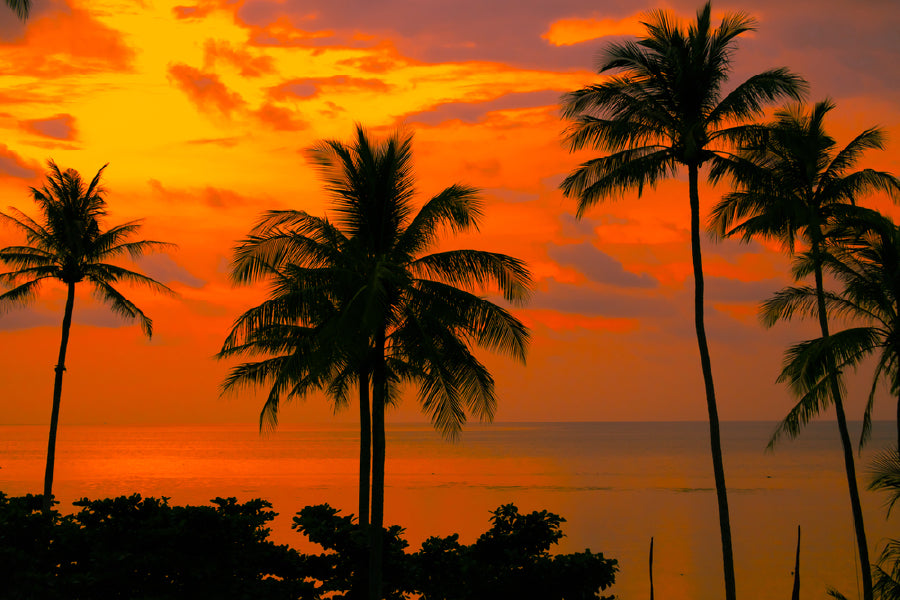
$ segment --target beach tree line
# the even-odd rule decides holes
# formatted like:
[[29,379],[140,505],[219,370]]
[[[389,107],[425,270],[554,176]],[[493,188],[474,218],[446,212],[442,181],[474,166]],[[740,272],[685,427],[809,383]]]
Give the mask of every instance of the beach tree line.
[[[142,497],[138,494],[97,500],[80,499],[74,515],[43,510],[40,496],[9,497],[0,491],[0,598],[40,600],[64,598],[76,600],[117,599],[139,600],[217,598],[224,600],[312,600],[359,597],[352,595],[369,541],[354,519],[327,505],[308,506],[295,515],[293,529],[324,550],[318,554],[302,554],[288,545],[271,542],[269,524],[276,515],[269,502],[258,498],[239,504],[235,498],[214,498],[208,506],[173,506],[164,498]],[[548,600],[607,598],[599,594],[613,585],[617,562],[590,552],[550,555],[562,535],[562,517],[544,510],[522,515],[511,503],[492,511],[490,528],[470,545],[459,544],[458,535],[427,538],[416,552],[409,552],[401,527],[395,525],[384,530],[384,598],[393,599],[415,596],[427,600],[491,600],[501,597],[540,598]]]
[[[864,418],[863,444],[870,429],[871,411],[879,381],[886,381],[894,396],[900,396],[899,287],[900,234],[892,220],[858,203],[873,191],[898,196],[900,182],[890,173],[857,167],[867,152],[884,148],[884,134],[877,126],[863,131],[842,148],[825,130],[825,116],[836,107],[829,99],[805,105],[806,81],[783,66],[765,71],[736,84],[728,80],[738,37],[757,26],[748,15],[729,13],[714,27],[708,2],[687,25],[662,10],[648,14],[642,38],[608,45],[598,56],[599,82],[562,96],[562,114],[568,125],[564,140],[570,150],[593,149],[601,154],[576,167],[560,186],[580,217],[601,201],[650,188],[686,169],[694,286],[694,321],[707,407],[727,600],[737,598],[729,513],[712,364],[705,331],[699,181],[702,172],[712,184],[727,183],[730,188],[713,210],[705,227],[719,237],[777,239],[792,257],[795,284],[762,304],[764,325],[805,315],[818,320],[821,337],[789,347],[779,380],[788,383],[799,399],[771,437],[798,436],[804,424],[833,405],[840,433],[865,600],[886,596],[873,586],[851,441],[847,424],[842,372],[874,354],[877,364]],[[331,201],[334,221],[300,211],[268,211],[235,248],[231,274],[235,284],[267,283],[270,297],[236,319],[218,357],[244,356],[253,359],[234,367],[223,385],[224,392],[260,385],[269,388],[259,426],[276,426],[280,402],[322,390],[338,407],[348,404],[355,389],[360,415],[359,527],[367,549],[353,575],[354,597],[383,598],[384,548],[384,411],[411,385],[438,432],[452,439],[470,416],[491,421],[497,401],[492,376],[471,351],[478,346],[524,361],[529,333],[516,316],[480,295],[493,292],[515,306],[527,301],[532,279],[525,264],[511,256],[474,250],[432,251],[442,235],[476,230],[483,208],[475,188],[457,182],[423,203],[416,202],[411,133],[399,132],[377,142],[359,125],[350,143],[327,139],[307,150]],[[26,233],[27,245],[0,249],[0,259],[15,269],[0,276],[12,288],[0,296],[0,308],[30,300],[43,279],[63,281],[71,298],[75,284],[86,279],[120,315],[140,320],[149,337],[151,321],[111,285],[124,280],[167,292],[165,286],[135,272],[104,262],[112,257],[163,249],[161,241],[125,241],[139,230],[136,222],[104,230],[105,200],[97,176],[86,186],[75,171],[61,171],[51,162],[46,187],[31,190],[43,216],[37,221],[18,211],[1,217]],[[58,407],[72,308],[67,300],[60,355],[55,369],[54,416]],[[43,510],[50,512],[55,415],[51,427]],[[782,101],[794,102],[778,110],[771,122],[759,122],[766,108]],[[835,316],[858,325],[832,332]],[[842,287],[826,290],[827,273]]]

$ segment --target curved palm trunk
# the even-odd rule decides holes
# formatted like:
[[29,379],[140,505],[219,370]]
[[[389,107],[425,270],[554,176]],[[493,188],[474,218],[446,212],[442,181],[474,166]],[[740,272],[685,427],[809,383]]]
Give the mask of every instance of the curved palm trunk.
[[54,368],[55,373],[52,408],[50,426],[44,484],[42,500],[42,509],[45,514],[50,511],[52,503],[52,488],[55,460],[55,450],[61,397],[63,374],[65,370],[65,360],[72,318],[75,292],[75,283],[67,283],[67,296],[62,325],[62,333],[58,361]]
[[724,572],[726,600],[736,600],[736,587],[730,521],[718,416],[710,358],[704,323],[704,287],[700,241],[698,174],[699,167],[693,163],[689,167],[689,187],[691,214],[691,242],[693,269],[695,288],[695,326],[699,349],[707,402],[711,448],[718,505]]
[[[829,383],[831,388],[842,446],[849,491],[862,575],[864,600],[873,600],[873,585],[863,518],[851,442],[842,400],[842,395],[836,374],[836,368],[833,360],[828,358]],[[811,249],[814,261],[818,316],[823,341],[829,339],[829,331],[825,301],[820,246],[821,233],[816,229],[813,233],[812,245]]]
[[386,390],[385,341],[385,332],[382,328],[376,335],[375,344],[375,362],[372,373],[372,470],[371,517],[369,531],[369,600],[382,600],[382,595],[384,482],[385,454],[385,420],[384,415]]

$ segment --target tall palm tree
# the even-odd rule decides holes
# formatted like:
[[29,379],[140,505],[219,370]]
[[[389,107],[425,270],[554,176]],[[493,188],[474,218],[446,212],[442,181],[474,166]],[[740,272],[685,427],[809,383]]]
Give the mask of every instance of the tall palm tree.
[[361,342],[351,355],[342,351],[349,346],[340,339],[340,307],[361,283],[355,271],[354,246],[341,231],[326,219],[313,216],[301,211],[269,211],[236,248],[231,275],[236,284],[246,284],[263,279],[270,283],[270,298],[237,318],[218,356],[222,358],[241,355],[264,356],[263,360],[245,363],[234,367],[223,385],[223,391],[232,391],[247,385],[272,384],[260,415],[260,429],[277,426],[280,401],[300,398],[313,391],[324,389],[332,399],[337,410],[349,404],[349,387],[354,380],[358,385],[361,427],[359,508],[359,524],[367,527],[369,510],[370,432],[369,378],[371,372],[365,357],[368,345]]
[[[851,211],[857,197],[875,190],[894,191],[899,183],[890,174],[869,169],[852,170],[866,150],[883,148],[883,133],[875,127],[863,131],[842,149],[836,150],[836,141],[824,131],[824,118],[835,106],[830,100],[815,103],[808,114],[800,105],[776,111],[775,121],[746,138],[740,160],[731,163],[716,174],[730,173],[738,187],[713,209],[711,225],[720,235],[740,235],[745,241],[757,236],[777,239],[793,254],[798,237],[808,249],[794,271],[798,277],[814,275],[815,287],[792,287],[781,292],[763,306],[764,321],[769,327],[780,319],[790,317],[796,307],[794,300],[801,296],[814,300],[808,307],[818,320],[822,337],[829,344],[828,302],[823,283],[823,267],[828,257],[826,237],[830,229]],[[827,376],[807,390],[807,378],[795,379],[796,370],[786,367],[779,380],[790,380],[802,397],[773,435],[770,447],[782,433],[795,437],[809,420],[830,404],[834,404],[842,445],[863,578],[864,599],[872,599],[872,581],[868,567],[868,553],[852,448],[843,405],[843,392],[833,355],[828,354],[823,367]],[[795,357],[798,347],[789,351],[789,357]]]
[[581,164],[561,185],[565,195],[578,199],[577,215],[581,217],[592,205],[635,188],[640,196],[644,188],[675,174],[680,165],[688,169],[691,222],[691,242],[695,297],[695,325],[706,396],[722,544],[726,599],[735,599],[735,587],[730,525],[715,392],[704,322],[704,286],[700,245],[699,172],[702,165],[727,160],[724,148],[747,129],[741,124],[761,113],[765,104],[786,96],[797,98],[806,86],[802,79],[785,69],[769,70],[749,78],[724,96],[722,89],[727,80],[737,36],[754,29],[754,21],[743,14],[727,14],[717,28],[711,27],[711,7],[708,2],[698,11],[696,21],[685,29],[664,11],[653,12],[644,24],[646,36],[636,41],[609,44],[598,58],[598,73],[615,72],[604,81],[567,94],[562,98],[563,117],[572,121],[565,140],[572,151],[589,147],[609,153]]
[[156,241],[128,241],[140,231],[141,221],[132,221],[104,230],[101,223],[106,213],[105,191],[99,183],[105,164],[87,186],[75,169],[62,170],[51,160],[46,182],[40,189],[29,188],[41,212],[40,223],[11,206],[11,214],[0,213],[0,219],[25,233],[26,245],[5,247],[0,252],[0,261],[16,269],[0,274],[0,282],[13,287],[0,296],[0,310],[5,310],[16,304],[26,303],[33,298],[45,280],[54,279],[66,285],[67,295],[62,325],[62,335],[55,373],[52,409],[43,495],[43,508],[46,513],[51,507],[56,438],[65,361],[73,312],[76,284],[87,281],[95,295],[110,306],[115,313],[129,320],[138,320],[148,338],[152,336],[152,321],[114,286],[121,282],[142,285],[159,292],[173,293],[168,287],[140,273],[105,262],[127,254],[132,259],[172,245]]
[[[453,250],[428,254],[444,231],[453,233],[474,230],[483,211],[475,189],[461,184],[448,187],[416,210],[412,158],[412,135],[395,134],[375,144],[359,125],[352,143],[333,140],[321,141],[308,151],[308,157],[319,171],[331,200],[335,223],[293,211],[271,214],[245,247],[249,254],[236,260],[238,280],[273,277],[272,304],[264,309],[270,315],[258,322],[247,321],[251,330],[268,323],[291,326],[304,341],[290,344],[288,355],[297,365],[276,369],[259,380],[276,381],[274,372],[284,376],[285,384],[277,394],[288,394],[326,388],[337,394],[355,373],[361,393],[371,387],[371,496],[369,514],[369,598],[380,599],[382,584],[385,436],[385,406],[399,397],[400,384],[416,385],[420,403],[442,435],[452,438],[458,434],[470,413],[490,421],[496,406],[493,378],[469,349],[474,344],[524,360],[528,332],[508,311],[475,294],[479,290],[498,290],[508,302],[521,303],[526,299],[532,279],[523,262],[501,254],[472,250]],[[361,438],[369,434],[365,422]]]

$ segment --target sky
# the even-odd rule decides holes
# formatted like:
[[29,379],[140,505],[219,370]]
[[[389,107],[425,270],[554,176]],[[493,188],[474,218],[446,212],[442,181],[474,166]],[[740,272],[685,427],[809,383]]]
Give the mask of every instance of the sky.
[[[443,238],[441,248],[477,248],[510,254],[528,262],[536,282],[531,303],[514,311],[531,329],[532,341],[526,366],[502,357],[482,355],[497,380],[498,421],[584,421],[705,420],[706,412],[693,319],[686,173],[647,192],[599,204],[577,220],[574,200],[563,197],[558,183],[593,152],[569,153],[563,143],[559,95],[601,80],[594,68],[597,54],[606,44],[640,35],[648,10],[664,9],[689,20],[699,8],[697,2],[642,3],[604,0],[380,1],[188,0],[36,0],[26,25],[0,10],[0,205],[37,215],[28,187],[41,185],[49,159],[90,179],[103,164],[110,225],[143,218],[142,238],[177,243],[177,249],[142,259],[135,267],[173,288],[178,297],[158,296],[136,287],[125,293],[154,320],[154,336],[148,341],[137,325],[122,321],[82,289],[77,296],[63,391],[62,424],[255,422],[262,404],[262,391],[220,396],[220,385],[232,363],[214,359],[235,317],[265,298],[265,285],[236,288],[227,279],[232,249],[266,209],[297,209],[324,216],[330,202],[302,151],[321,139],[349,140],[357,122],[378,138],[400,128],[412,132],[419,203],[454,182],[480,188],[486,211],[478,234]],[[732,83],[765,69],[786,66],[808,79],[812,102],[829,97],[836,102],[826,127],[842,146],[868,126],[882,126],[888,134],[888,150],[866,154],[863,165],[900,174],[900,10],[892,0],[759,1],[714,3],[714,20],[731,11],[749,11],[758,29],[742,37],[734,55]],[[757,317],[758,303],[789,282],[789,261],[775,244],[722,242],[706,237],[703,244],[707,291],[707,322],[720,415],[723,420],[777,420],[792,407],[791,393],[775,381],[786,346],[815,335],[811,324],[795,323],[764,330]],[[48,423],[65,290],[61,284],[46,284],[33,304],[0,314],[0,424]],[[282,408],[282,423],[353,421],[354,409],[335,415],[326,398],[315,396]],[[860,419],[872,369],[850,380],[849,416]],[[413,391],[408,391],[388,421],[422,421]],[[728,188],[701,187],[703,217]],[[0,226],[0,247],[23,242],[16,230]],[[885,197],[864,198],[863,203],[900,217]],[[882,390],[875,416],[892,418],[892,402]]]

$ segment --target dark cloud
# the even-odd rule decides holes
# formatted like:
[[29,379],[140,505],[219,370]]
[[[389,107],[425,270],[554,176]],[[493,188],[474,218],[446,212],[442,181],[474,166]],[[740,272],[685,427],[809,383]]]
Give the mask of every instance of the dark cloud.
[[70,141],[76,138],[75,120],[74,116],[67,114],[58,114],[50,118],[27,120],[22,123],[23,129],[39,135],[59,140],[65,140]]
[[230,115],[233,111],[243,108],[246,104],[240,95],[228,89],[220,80],[217,74],[205,72],[185,64],[177,63],[169,66],[168,71],[171,78],[179,89],[185,92],[198,108],[204,111],[214,109],[226,115]]
[[[789,278],[773,278],[754,281],[746,281],[730,278],[704,275],[705,298],[710,302],[720,302],[729,303],[740,302],[759,303],[769,298],[777,291],[790,284]],[[686,285],[693,287],[693,281],[690,277]]]
[[513,93],[505,94],[495,99],[478,102],[456,102],[439,104],[433,108],[406,116],[405,121],[413,123],[419,123],[432,126],[453,120],[459,120],[466,123],[476,123],[482,121],[489,112],[516,109],[548,106],[558,104],[559,91],[544,91]]
[[[454,2],[409,2],[405,0],[385,0],[381,2],[329,2],[312,6],[304,0],[290,0],[280,3],[247,0],[237,12],[238,18],[250,26],[262,28],[286,17],[296,28],[308,31],[309,37],[260,37],[258,41],[270,43],[298,43],[310,46],[340,45],[349,47],[372,46],[386,42],[394,44],[403,56],[426,62],[492,61],[535,68],[584,68],[590,65],[594,48],[590,43],[556,48],[541,37],[553,22],[564,17],[579,16],[589,17],[598,14],[596,3],[583,0],[522,0],[514,4],[501,4],[476,0],[458,0]],[[634,14],[633,3],[626,0],[607,0],[602,8],[605,16],[622,18]]]
[[294,78],[268,90],[269,95],[272,99],[281,100],[296,98],[306,99],[337,90],[351,89],[356,90],[368,90],[383,93],[389,92],[392,87],[378,79],[353,77],[342,75],[320,78]]
[[186,269],[175,262],[169,255],[163,254],[154,254],[141,257],[135,261],[139,267],[141,272],[150,277],[158,281],[167,285],[177,282],[193,288],[202,288],[207,282],[194,276]]
[[577,285],[561,283],[550,277],[534,294],[528,306],[529,308],[548,309],[569,313],[616,318],[651,318],[666,317],[676,313],[676,309],[669,299],[658,294],[628,293],[618,290],[607,291],[590,285],[581,284]]
[[558,245],[552,243],[548,244],[548,256],[561,265],[574,268],[594,282],[625,288],[642,288],[646,289],[658,287],[658,283],[656,279],[645,273],[639,275],[625,270],[621,262],[594,247],[589,241],[580,244]]
[[269,56],[253,56],[249,51],[232,45],[225,41],[207,40],[204,49],[204,69],[213,69],[218,63],[223,62],[237,68],[242,76],[249,77],[258,77],[262,75],[274,73],[275,71],[273,58]]
[[25,159],[7,148],[6,144],[0,144],[0,176],[13,177],[28,180],[32,180],[39,177],[42,172],[42,168],[36,163]]
[[173,189],[165,187],[159,180],[149,179],[148,184],[153,192],[171,203],[180,203],[189,202],[202,204],[214,208],[224,208],[251,205],[253,200],[230,190],[208,186],[202,189],[195,190]]
[[539,199],[539,194],[535,193],[520,191],[507,188],[488,188],[483,190],[485,196],[495,197],[505,203],[520,203],[531,202]]

